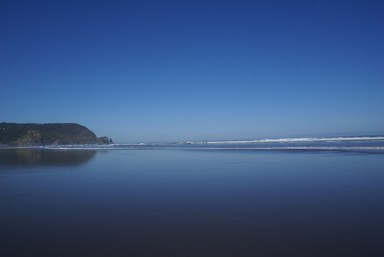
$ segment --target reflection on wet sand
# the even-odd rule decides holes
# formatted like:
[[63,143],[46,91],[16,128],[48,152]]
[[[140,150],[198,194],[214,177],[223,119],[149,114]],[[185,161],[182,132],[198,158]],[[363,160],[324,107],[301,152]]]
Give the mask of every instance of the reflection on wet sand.
[[35,166],[39,165],[44,166],[72,166],[81,165],[86,163],[92,159],[96,155],[96,150],[57,150],[35,149],[2,149],[0,152],[0,166]]

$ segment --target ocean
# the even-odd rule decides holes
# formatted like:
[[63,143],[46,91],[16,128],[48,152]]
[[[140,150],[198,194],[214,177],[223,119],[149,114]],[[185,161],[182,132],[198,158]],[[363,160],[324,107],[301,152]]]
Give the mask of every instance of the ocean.
[[66,257],[89,256],[186,256],[221,256],[225,257],[272,256],[384,256],[384,137],[294,138],[231,141],[119,144],[100,146],[53,146],[18,148],[0,147],[0,256],[61,256]]

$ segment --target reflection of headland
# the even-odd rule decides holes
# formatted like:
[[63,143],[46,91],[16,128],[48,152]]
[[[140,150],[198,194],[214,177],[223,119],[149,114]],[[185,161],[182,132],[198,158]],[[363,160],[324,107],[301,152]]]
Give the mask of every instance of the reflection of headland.
[[97,150],[58,150],[36,149],[0,149],[0,166],[75,166],[84,164],[91,160],[95,155]]

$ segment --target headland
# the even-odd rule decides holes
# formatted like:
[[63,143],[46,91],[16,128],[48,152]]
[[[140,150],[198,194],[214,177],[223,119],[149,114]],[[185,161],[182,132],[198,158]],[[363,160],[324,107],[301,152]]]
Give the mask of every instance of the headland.
[[0,146],[33,146],[56,145],[72,145],[95,144],[112,144],[113,142],[111,138],[105,136],[101,137],[97,137],[95,133],[86,127],[76,123],[10,123],[2,122],[0,125]]

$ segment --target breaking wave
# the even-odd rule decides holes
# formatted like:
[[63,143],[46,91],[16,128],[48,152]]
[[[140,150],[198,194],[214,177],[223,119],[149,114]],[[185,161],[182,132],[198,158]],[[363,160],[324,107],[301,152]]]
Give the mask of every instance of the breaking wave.
[[294,151],[348,151],[357,152],[380,153],[384,153],[384,136],[357,136],[353,137],[313,137],[291,138],[264,139],[250,140],[238,140],[216,141],[188,141],[169,143],[140,143],[120,144],[98,145],[59,145],[43,146],[27,147],[29,148],[53,150],[149,150],[172,149],[184,149],[207,150],[266,150],[271,151],[275,150]]
[[184,145],[189,145],[192,147],[204,149],[252,150],[289,150],[312,151],[354,151],[375,152],[384,153],[384,136],[359,136],[349,137],[343,136],[345,137],[306,137],[288,138],[266,139],[244,140],[209,141],[191,142],[184,142]]
[[244,140],[234,140],[212,141],[207,141],[193,142],[189,141],[185,143],[196,144],[204,144],[202,143],[209,144],[242,144],[265,143],[286,143],[309,142],[335,142],[358,141],[384,141],[384,136],[365,136],[361,137],[313,137],[293,138],[289,138],[267,139]]

